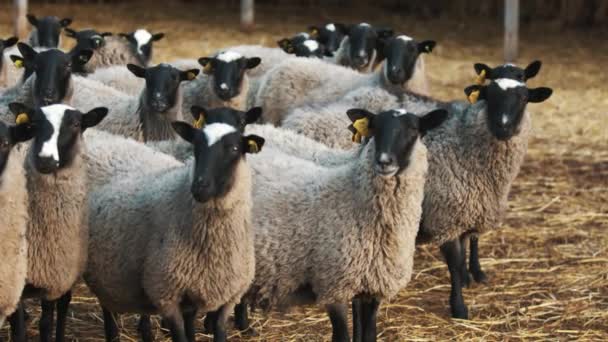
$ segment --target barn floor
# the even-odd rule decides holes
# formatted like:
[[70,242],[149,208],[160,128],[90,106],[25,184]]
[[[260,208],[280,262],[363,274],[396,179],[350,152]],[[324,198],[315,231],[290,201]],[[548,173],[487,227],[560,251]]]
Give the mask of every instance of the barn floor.
[[[530,82],[532,86],[551,86],[554,90],[554,96],[544,104],[530,106],[535,130],[527,158],[511,194],[510,210],[503,228],[481,238],[482,264],[490,278],[489,285],[476,285],[464,291],[471,316],[471,321],[451,320],[448,313],[449,280],[447,271],[436,248],[424,247],[417,252],[414,279],[392,302],[382,304],[379,316],[379,338],[384,341],[469,340],[608,340],[608,109],[608,74],[605,69],[608,64],[607,31],[562,31],[557,24],[527,24],[522,31],[520,64],[541,58],[544,64],[540,76]],[[168,37],[158,44],[155,60],[159,62],[181,57],[199,57],[222,47],[244,43],[272,44],[280,37],[305,29],[307,25],[330,20],[347,22],[364,21],[389,25],[418,39],[435,39],[440,44],[426,60],[433,93],[441,99],[463,99],[463,89],[472,82],[474,75],[472,63],[481,61],[494,66],[501,60],[501,24],[485,19],[466,18],[420,19],[373,9],[354,10],[346,16],[343,9],[319,10],[260,8],[258,12],[258,28],[253,34],[239,32],[236,10],[204,6],[192,8],[175,4],[162,8],[142,3],[137,5],[37,5],[30,11],[37,14],[49,13],[75,17],[74,28],[93,27],[114,32],[132,30],[143,25],[154,32],[165,31]],[[328,341],[330,336],[330,324],[324,312],[313,307],[268,315],[256,313],[253,317],[253,325],[259,335],[254,337],[241,336],[233,331],[230,338],[235,341]],[[103,341],[101,313],[96,301],[84,286],[79,286],[73,299],[67,331],[69,338],[84,341]],[[135,316],[125,315],[121,320],[124,341],[136,339]],[[0,33],[3,38],[10,33],[10,9],[4,1],[0,7]],[[28,333],[31,339],[37,337],[38,308],[30,303],[30,312],[34,313]],[[198,339],[211,340],[199,330]],[[6,327],[0,336],[6,338]],[[164,337],[157,328],[157,337]]]

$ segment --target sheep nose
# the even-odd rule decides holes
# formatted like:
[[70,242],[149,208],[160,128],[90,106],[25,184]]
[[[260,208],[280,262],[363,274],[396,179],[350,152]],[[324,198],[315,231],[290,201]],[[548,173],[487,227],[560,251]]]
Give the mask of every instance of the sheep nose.
[[209,179],[206,179],[202,177],[199,177],[197,180],[197,187],[200,189],[206,189],[210,187],[211,185],[211,183]]
[[161,97],[163,97],[161,92],[155,92],[153,96],[154,98],[155,99],[159,100],[163,98]]
[[358,53],[358,57],[363,58],[363,59],[367,57],[367,54],[365,50],[360,50]]
[[387,153],[382,153],[377,160],[377,164],[380,166],[385,167],[390,165],[393,164],[394,160],[394,158],[390,155]]

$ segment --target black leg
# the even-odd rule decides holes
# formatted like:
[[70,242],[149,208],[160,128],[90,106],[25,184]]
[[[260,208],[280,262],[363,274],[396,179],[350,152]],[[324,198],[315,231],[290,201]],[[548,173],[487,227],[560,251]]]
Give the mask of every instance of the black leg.
[[184,322],[187,338],[189,342],[195,342],[195,322],[197,311],[195,308],[194,310],[190,311],[184,313]]
[[65,342],[65,332],[67,316],[69,307],[72,297],[71,291],[69,291],[61,297],[57,302],[57,319],[56,334],[55,336],[56,342]]
[[250,327],[247,308],[247,303],[243,302],[241,302],[235,306],[234,315],[235,313],[235,325],[237,329],[237,330],[242,331],[248,330]]
[[217,311],[210,311],[205,315],[205,319],[203,322],[203,326],[205,329],[205,334],[213,335],[213,330],[215,327],[215,321],[217,318]]
[[461,264],[460,269],[461,273],[461,277],[462,287],[466,287],[468,288],[471,282],[468,271],[466,260],[466,247],[468,240],[468,239],[464,234],[460,239],[460,246],[461,246],[460,250],[461,256],[460,255]]
[[353,342],[362,342],[362,304],[361,299],[355,297],[352,301],[352,306],[353,328]]
[[140,315],[140,319],[138,325],[138,331],[140,335],[141,340],[144,342],[152,342],[154,341],[154,337],[152,333],[152,329],[150,316],[148,315]]
[[348,330],[347,313],[347,309],[345,305],[339,304],[335,304],[331,305],[327,305],[327,310],[332,326],[332,342],[349,342],[350,340]]
[[25,342],[27,338],[26,337],[26,332],[24,312],[25,312],[23,302],[21,301],[18,306],[17,309],[8,319],[10,326],[11,341],[16,342]]
[[224,305],[217,311],[214,317],[213,335],[213,342],[225,342],[227,338],[226,328],[226,324],[228,317],[228,313],[231,308],[227,305]]
[[39,323],[39,333],[41,342],[51,342],[52,338],[52,332],[54,316],[54,312],[56,303],[55,301],[51,301],[41,300],[42,311]]
[[173,313],[164,317],[168,324],[171,332],[172,342],[188,342],[186,334],[183,316],[180,310],[176,309]]
[[478,236],[474,235],[471,235],[470,240],[470,254],[469,267],[472,274],[473,278],[476,282],[486,284],[488,280],[486,274],[482,271],[479,259]]
[[104,328],[105,338],[106,342],[118,342],[119,340],[118,327],[116,321],[116,315],[102,307],[104,323]]
[[451,285],[450,304],[453,318],[468,319],[468,314],[467,309],[464,303],[462,292],[462,284],[461,275],[462,261],[460,260],[462,256],[460,240],[456,239],[443,244],[440,248],[448,266],[448,269],[450,273],[451,281]]
[[376,327],[377,321],[377,313],[380,302],[376,298],[372,298],[368,301],[364,301],[362,305],[362,315],[363,313],[362,322],[362,330],[363,342],[375,342],[377,338],[377,331]]

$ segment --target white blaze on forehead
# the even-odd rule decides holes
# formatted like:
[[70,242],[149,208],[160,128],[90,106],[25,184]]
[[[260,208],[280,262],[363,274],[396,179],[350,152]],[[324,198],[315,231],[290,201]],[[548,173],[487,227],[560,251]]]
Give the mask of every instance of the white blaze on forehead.
[[228,63],[234,61],[235,61],[243,57],[241,54],[233,51],[225,51],[220,53],[219,53],[217,57],[216,58],[221,61]]
[[361,26],[370,27],[371,25],[367,23],[363,22],[364,23],[360,23],[359,26]]
[[494,81],[501,89],[506,90],[507,90],[511,88],[521,87],[525,87],[525,84],[519,81],[518,81],[511,79],[503,78],[499,78]]
[[43,143],[42,147],[39,153],[39,157],[52,157],[55,161],[59,161],[58,140],[59,135],[62,121],[65,114],[66,110],[74,110],[72,107],[61,104],[49,105],[51,106],[42,107],[41,110],[44,115],[46,119],[51,125],[53,129],[53,133],[49,139]]
[[310,37],[311,36],[307,33],[305,32],[301,32],[297,34],[296,37],[301,37],[305,39],[309,39]]
[[336,26],[332,23],[328,24],[325,27],[327,30],[332,32],[336,31]]
[[312,52],[316,51],[319,47],[319,45],[317,41],[308,39],[310,40],[308,40],[304,41],[303,44],[310,52]]
[[407,114],[407,110],[406,110],[402,108],[398,109],[395,109],[393,112],[393,116],[395,117]]
[[225,90],[229,89],[228,88],[227,84],[225,83],[221,83],[220,85],[220,89]]
[[509,116],[507,114],[503,114],[501,120],[503,125],[506,125],[509,121]]
[[406,35],[400,35],[395,38],[400,39],[406,42],[414,40],[412,38]]
[[136,40],[137,44],[137,48],[140,53],[142,53],[141,48],[145,45],[149,43],[152,38],[152,34],[146,30],[142,29],[139,29],[134,32],[134,39]]
[[223,123],[212,123],[204,127],[203,131],[207,138],[208,146],[211,146],[222,139],[222,137],[228,134],[232,133],[237,132],[236,128],[230,125]]

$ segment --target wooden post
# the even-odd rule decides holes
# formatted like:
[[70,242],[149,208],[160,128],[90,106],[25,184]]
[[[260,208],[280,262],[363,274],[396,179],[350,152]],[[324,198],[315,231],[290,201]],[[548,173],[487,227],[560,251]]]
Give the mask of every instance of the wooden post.
[[14,0],[14,35],[21,39],[25,39],[27,34],[27,22],[26,18],[27,10],[27,0]]
[[243,30],[248,31],[253,30],[254,24],[254,0],[241,0],[241,26]]
[[505,62],[509,63],[513,62],[517,59],[518,51],[518,40],[519,18],[519,0],[505,0],[505,19],[504,53]]

